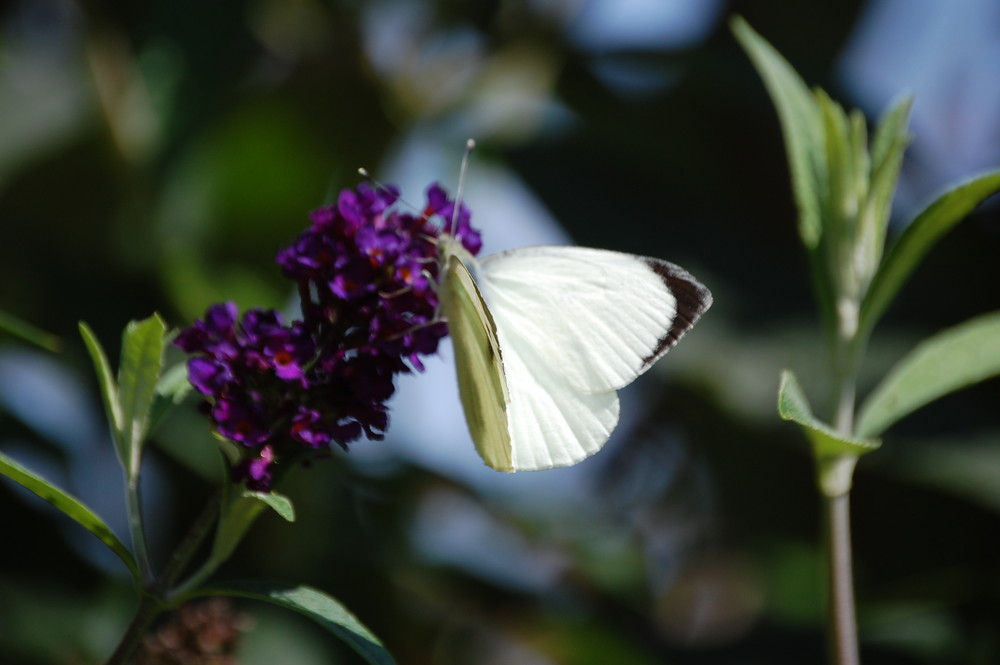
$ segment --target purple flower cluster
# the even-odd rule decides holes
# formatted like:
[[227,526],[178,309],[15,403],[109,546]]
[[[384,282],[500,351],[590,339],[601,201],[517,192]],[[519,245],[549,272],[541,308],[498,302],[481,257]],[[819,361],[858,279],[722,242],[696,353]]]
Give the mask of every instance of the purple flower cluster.
[[341,192],[336,203],[311,212],[311,226],[276,257],[284,275],[297,283],[303,318],[286,325],[277,312],[252,309],[240,316],[234,303],[216,304],[178,336],[174,344],[193,356],[188,361],[189,381],[206,399],[204,406],[218,434],[240,445],[246,453],[233,470],[233,479],[254,490],[269,491],[277,464],[322,456],[333,442],[344,448],[357,438],[382,439],[388,423],[386,402],[393,393],[395,374],[423,368],[419,356],[436,352],[439,340],[448,333],[444,323],[437,320],[438,238],[442,227],[432,219],[444,220],[448,229],[454,215],[457,234],[472,255],[481,249],[479,234],[469,226],[470,212],[462,205],[455,216],[455,204],[438,184],[427,189],[427,205],[419,215],[397,209],[398,189],[361,186]]

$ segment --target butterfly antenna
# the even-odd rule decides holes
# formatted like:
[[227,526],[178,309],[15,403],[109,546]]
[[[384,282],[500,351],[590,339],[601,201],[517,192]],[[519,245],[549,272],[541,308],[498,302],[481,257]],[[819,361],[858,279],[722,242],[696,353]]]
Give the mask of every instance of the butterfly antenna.
[[382,188],[386,187],[382,183],[375,179],[365,167],[359,167],[357,170],[358,174],[378,187]]
[[[373,177],[367,169],[363,167],[359,167],[357,170],[358,174],[380,189],[391,192],[390,188],[378,180]],[[419,209],[398,195],[394,200],[418,214],[422,214]]]
[[457,228],[457,219],[459,214],[463,193],[466,174],[471,153],[476,144],[474,139],[469,138],[466,143],[466,147],[461,164],[458,183],[455,200],[449,235],[455,236]]

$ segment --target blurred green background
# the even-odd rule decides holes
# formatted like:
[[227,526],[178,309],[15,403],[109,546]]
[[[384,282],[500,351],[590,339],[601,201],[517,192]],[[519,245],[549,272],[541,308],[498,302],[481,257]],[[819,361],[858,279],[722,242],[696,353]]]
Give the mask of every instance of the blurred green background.
[[[742,13],[807,79],[873,118],[902,92],[916,93],[913,132],[896,209],[896,230],[948,183],[1000,163],[1000,5],[990,0],[920,1],[522,0],[465,3],[443,0],[152,0],[145,2],[23,0],[0,4],[0,308],[59,336],[63,347],[54,355],[9,338],[0,339],[0,449],[80,496],[124,535],[123,492],[77,321],[86,319],[115,356],[124,323],[158,310],[172,326],[184,326],[215,301],[288,309],[294,296],[272,259],[307,223],[306,213],[357,182],[359,165],[404,187],[404,198],[419,205],[424,187],[436,179],[453,190],[465,138],[476,137],[467,200],[491,250],[539,242],[574,242],[663,257],[687,267],[712,289],[717,303],[696,330],[652,373],[623,395],[623,424],[603,452],[575,468],[509,476],[482,468],[463,429],[447,348],[426,373],[401,380],[387,442],[357,442],[350,453],[296,473],[283,489],[297,502],[298,523],[263,517],[222,575],[306,582],[339,598],[379,635],[401,664],[797,664],[823,661],[823,585],[817,504],[806,447],[795,428],[777,421],[774,404],[779,370],[792,366],[817,405],[823,403],[823,347],[795,222],[778,120],[759,79],[728,31],[727,16]],[[859,467],[853,506],[862,655],[867,663],[1000,663],[1000,385],[993,381],[947,398],[900,423]],[[94,663],[107,655],[128,618],[132,599],[125,572],[92,536],[8,482],[0,483],[0,663]],[[1000,212],[987,204],[936,247],[874,335],[866,386],[926,335],[1000,306]],[[211,490],[215,446],[192,404],[157,431],[144,476],[151,545],[161,562]],[[307,621],[249,604],[254,620],[240,663],[357,663],[355,655]]]

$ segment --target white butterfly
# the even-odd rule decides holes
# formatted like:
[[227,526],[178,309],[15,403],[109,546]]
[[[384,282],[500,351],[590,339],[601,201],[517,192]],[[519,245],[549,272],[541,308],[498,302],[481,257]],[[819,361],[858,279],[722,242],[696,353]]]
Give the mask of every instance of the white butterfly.
[[478,261],[465,250],[458,239],[444,233],[439,240],[442,265],[441,305],[453,342],[460,393],[467,423],[479,454],[488,466],[503,471],[534,470],[574,464],[600,450],[619,421],[618,390],[633,381],[674,345],[711,305],[711,293],[682,268],[658,259],[582,247],[533,247],[498,253]]

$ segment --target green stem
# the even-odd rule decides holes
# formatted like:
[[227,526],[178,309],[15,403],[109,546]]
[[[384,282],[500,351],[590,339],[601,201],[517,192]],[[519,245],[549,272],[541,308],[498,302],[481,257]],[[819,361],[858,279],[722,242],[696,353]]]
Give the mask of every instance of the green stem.
[[129,527],[133,546],[139,570],[142,576],[143,584],[148,586],[154,582],[154,575],[150,562],[144,534],[142,514],[141,498],[138,473],[131,473],[127,480],[127,511]]
[[849,437],[854,429],[854,398],[857,391],[853,376],[849,377],[845,377],[840,383],[839,394],[837,398],[837,411],[833,423],[838,433]]
[[853,435],[857,376],[864,346],[857,338],[845,337],[838,335],[835,342],[835,346],[831,359],[833,365],[832,370],[835,382],[834,391],[834,425],[837,432],[845,437]]
[[[160,579],[148,585],[141,595],[139,604],[125,633],[106,665],[125,665],[132,660],[150,626],[161,612],[173,606],[166,598],[168,589],[189,564],[192,558],[215,522],[219,512],[221,491],[213,494],[200,515],[196,518],[188,532],[178,545],[164,569]],[[130,501],[133,493],[129,491]]]
[[[195,550],[203,541],[205,536],[210,532],[209,527],[216,523],[216,519],[221,519],[221,504],[223,493],[221,489],[213,495],[210,503],[189,534],[189,544],[182,543],[177,552],[183,554],[179,558],[175,553],[175,558],[171,563],[177,562],[177,566],[169,565],[170,575],[168,584],[172,585],[186,566]],[[176,601],[206,580],[216,569],[220,563],[213,555],[209,555],[208,559],[193,573],[185,580],[170,590],[167,597],[172,601]]]
[[126,631],[114,652],[109,658],[106,665],[126,665],[131,662],[147,631],[154,620],[163,609],[163,605],[160,600],[147,593],[143,593],[135,613]]
[[835,665],[859,665],[860,661],[854,599],[850,526],[849,493],[824,498],[826,515],[829,574],[829,600],[830,662]]
[[[850,527],[850,488],[857,457],[852,455],[821,461],[821,486],[824,504],[829,576],[829,598],[828,631],[830,642],[830,661],[832,665],[859,665],[860,661],[853,582],[852,549]],[[840,435],[849,436],[853,435],[857,372],[864,345],[856,336],[838,336],[833,368],[836,382],[835,428]]]
[[170,600],[175,601],[183,598],[196,589],[212,575],[218,567],[220,563],[214,559],[209,559],[185,580],[170,592]]
[[[240,497],[238,488],[231,484],[216,495],[214,502],[218,524],[216,528],[216,540],[209,555],[202,565],[185,580],[171,590],[170,596],[172,600],[182,598],[203,583],[227,559],[254,519],[264,508],[264,504],[256,499]],[[220,541],[229,544],[220,548]]]
[[178,545],[165,568],[158,588],[159,592],[164,593],[168,592],[175,581],[188,565],[205,538],[209,534],[219,515],[221,502],[222,490],[217,490],[210,497],[205,507],[192,524],[184,538]]

